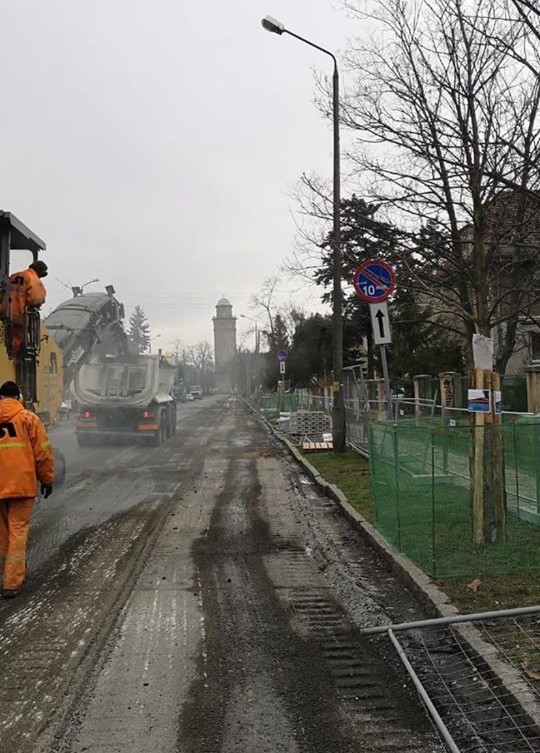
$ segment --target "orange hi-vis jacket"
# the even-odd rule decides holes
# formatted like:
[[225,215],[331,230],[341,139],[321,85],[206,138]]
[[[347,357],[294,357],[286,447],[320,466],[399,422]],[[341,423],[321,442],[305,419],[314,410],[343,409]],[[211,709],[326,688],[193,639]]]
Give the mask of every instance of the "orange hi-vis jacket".
[[12,319],[16,321],[21,320],[25,312],[26,306],[40,306],[45,302],[46,294],[46,290],[40,278],[33,269],[28,269],[12,274],[9,279],[11,314]]
[[33,413],[25,409],[17,399],[5,397],[0,399],[0,499],[32,498],[37,496],[39,483],[49,485],[53,484],[54,472],[54,462],[51,444],[48,438],[46,430],[40,419]]

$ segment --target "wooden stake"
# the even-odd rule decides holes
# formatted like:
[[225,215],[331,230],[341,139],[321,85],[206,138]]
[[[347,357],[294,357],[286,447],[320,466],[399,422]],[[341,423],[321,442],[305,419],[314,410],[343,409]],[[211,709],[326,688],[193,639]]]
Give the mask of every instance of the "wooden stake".
[[490,411],[486,413],[471,413],[470,419],[471,427],[470,473],[471,477],[471,509],[473,542],[478,545],[489,543],[503,543],[506,539],[506,492],[505,492],[501,414],[496,413],[495,394],[500,388],[500,375],[488,370],[476,369],[469,372],[469,388],[488,390],[491,397]]
[[[472,413],[470,417],[472,435],[470,460],[472,525],[473,542],[478,545],[485,543],[484,534],[484,430],[484,413]],[[472,389],[484,389],[484,373],[482,369],[475,369],[469,373],[469,384]]]

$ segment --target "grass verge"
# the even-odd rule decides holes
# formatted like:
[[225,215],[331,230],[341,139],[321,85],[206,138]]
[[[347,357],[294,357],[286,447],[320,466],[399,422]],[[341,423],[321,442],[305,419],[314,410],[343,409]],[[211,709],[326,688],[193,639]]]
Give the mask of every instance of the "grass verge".
[[[518,541],[513,545],[505,547],[504,557],[508,557],[512,574],[482,574],[480,565],[482,558],[489,558],[493,556],[488,549],[477,557],[470,551],[466,562],[467,574],[456,577],[447,577],[434,579],[461,612],[476,612],[510,608],[527,605],[540,604],[540,574],[538,570],[539,548],[529,546],[525,547]],[[336,485],[345,495],[352,506],[370,522],[374,522],[374,512],[369,465],[369,460],[352,452],[341,454],[326,452],[322,453],[304,453],[306,460],[317,469],[327,481]],[[535,529],[530,532],[533,539],[540,538],[540,530]],[[500,566],[504,565],[499,551],[496,555]],[[469,538],[468,530],[465,535]]]

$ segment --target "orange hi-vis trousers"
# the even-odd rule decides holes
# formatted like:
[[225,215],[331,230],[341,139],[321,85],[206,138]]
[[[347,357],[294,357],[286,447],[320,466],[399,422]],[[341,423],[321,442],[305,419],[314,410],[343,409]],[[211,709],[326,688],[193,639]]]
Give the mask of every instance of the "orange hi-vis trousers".
[[30,524],[30,520],[35,501],[34,498],[21,498],[19,499],[0,499],[0,556],[3,562],[3,588],[7,590],[15,590],[20,588],[24,582],[26,571],[26,548]]

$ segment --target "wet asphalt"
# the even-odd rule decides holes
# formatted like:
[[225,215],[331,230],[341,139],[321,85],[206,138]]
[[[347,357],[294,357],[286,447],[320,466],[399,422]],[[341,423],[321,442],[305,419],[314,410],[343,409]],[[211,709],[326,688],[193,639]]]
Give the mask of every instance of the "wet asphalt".
[[[14,603],[0,603],[0,749],[28,753],[139,752],[180,753],[350,753],[361,750],[391,753],[434,753],[440,749],[424,713],[395,660],[367,644],[358,631],[358,621],[385,614],[384,589],[377,588],[377,577],[384,576],[345,525],[332,503],[318,492],[242,402],[224,395],[180,406],[177,434],[158,449],[117,444],[96,448],[78,448],[69,422],[51,431],[51,439],[67,458],[66,484],[36,509],[29,548],[29,575],[24,594]],[[399,593],[397,584],[388,583],[387,596]]]

